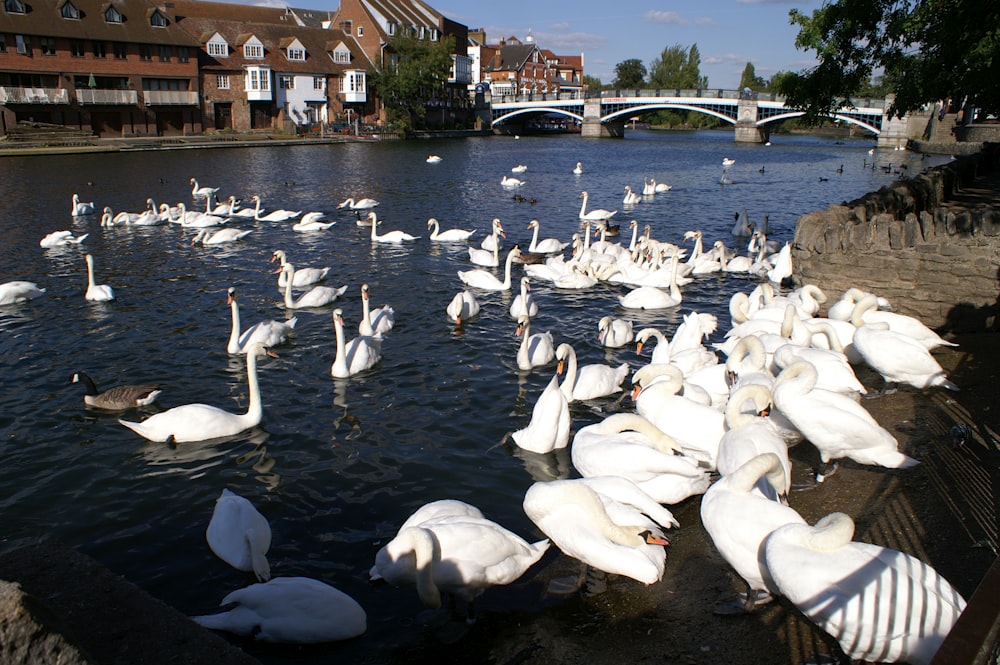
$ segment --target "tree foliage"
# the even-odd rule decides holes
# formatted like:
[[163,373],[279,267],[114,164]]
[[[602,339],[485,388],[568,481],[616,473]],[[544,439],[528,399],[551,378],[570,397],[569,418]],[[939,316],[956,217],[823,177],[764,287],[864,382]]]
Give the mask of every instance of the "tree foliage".
[[417,38],[411,31],[402,30],[389,41],[378,70],[370,79],[376,93],[387,111],[390,120],[399,122],[407,129],[421,125],[426,113],[427,103],[442,93],[450,72],[454,37],[448,36],[437,42]]
[[651,63],[649,71],[649,85],[655,88],[698,89],[707,87],[707,77],[702,77],[700,73],[700,54],[697,45],[692,45],[687,51],[680,45],[663,48],[660,56]]
[[1000,44],[1000,26],[995,19],[1000,13],[1000,0],[833,0],[807,16],[797,10],[790,11],[791,22],[800,26],[795,45],[802,50],[815,51],[819,63],[811,69],[783,79],[780,92],[786,95],[788,103],[806,111],[806,117],[815,120],[846,103],[855,95],[872,84],[873,76],[883,71],[882,83],[896,95],[890,113],[900,115],[943,98],[966,99],[970,104],[994,110],[1000,107],[1000,77],[996,75]]
[[755,90],[767,90],[768,82],[756,75],[755,68],[752,63],[747,62],[745,67],[742,73],[739,85],[739,89],[749,88]]
[[583,83],[589,91],[598,91],[604,88],[602,81],[598,78],[591,75],[583,75]]
[[644,85],[647,74],[647,69],[641,60],[633,58],[618,63],[615,67],[615,78],[611,86],[617,88],[640,88]]

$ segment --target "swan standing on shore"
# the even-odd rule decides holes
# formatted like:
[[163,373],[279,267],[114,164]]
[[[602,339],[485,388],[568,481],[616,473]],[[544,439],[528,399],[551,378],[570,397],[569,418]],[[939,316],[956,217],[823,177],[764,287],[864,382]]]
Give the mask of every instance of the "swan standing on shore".
[[87,300],[98,302],[105,302],[115,300],[115,295],[111,286],[95,284],[94,271],[94,259],[90,253],[85,256],[87,266],[88,278],[88,286],[85,296]]
[[361,335],[347,342],[345,340],[344,324],[342,310],[338,308],[333,311],[333,318],[336,336],[336,356],[331,368],[331,373],[334,378],[346,378],[371,368],[381,360],[381,339],[370,336]]
[[864,324],[857,328],[853,336],[854,347],[868,365],[880,374],[888,387],[893,384],[902,383],[921,389],[938,386],[955,391],[959,389],[957,385],[950,381],[942,367],[921,342],[908,335],[891,330],[889,324],[882,322]]
[[249,401],[246,414],[234,414],[213,406],[197,403],[181,405],[153,415],[141,422],[119,420],[119,423],[147,439],[156,442],[173,442],[178,443],[200,441],[237,435],[258,425],[264,416],[257,374],[257,355],[278,356],[269,348],[250,349],[246,354]]
[[254,348],[260,350],[264,347],[276,346],[287,341],[287,335],[292,332],[297,322],[297,318],[292,318],[284,322],[269,320],[259,322],[242,332],[236,288],[230,287],[227,294],[227,302],[230,306],[232,322],[231,332],[226,351],[231,354],[243,354]]
[[833,513],[822,518],[813,526],[797,523],[779,527],[767,538],[763,551],[764,560],[778,590],[806,616],[838,641],[847,656],[853,661],[904,662],[916,665],[928,665],[965,608],[967,602],[935,569],[917,558],[893,549],[853,540],[854,522],[844,513]]
[[479,269],[467,271],[458,271],[458,276],[462,282],[469,286],[486,290],[499,291],[511,290],[511,272],[513,260],[521,255],[519,248],[515,245],[508,253],[505,263],[505,277],[503,281],[499,280],[496,276],[485,270]]
[[206,539],[211,550],[222,560],[238,570],[245,572],[253,572],[258,581],[267,581],[270,577],[270,568],[266,555],[271,543],[271,531],[268,521],[253,505],[249,500],[224,488],[216,502],[212,516],[206,531]]

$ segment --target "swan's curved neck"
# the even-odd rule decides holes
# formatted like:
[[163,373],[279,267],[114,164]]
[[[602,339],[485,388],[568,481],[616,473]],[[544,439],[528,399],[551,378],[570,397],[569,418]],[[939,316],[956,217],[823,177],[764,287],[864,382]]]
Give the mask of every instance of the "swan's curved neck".
[[236,297],[232,297],[230,303],[232,319],[232,324],[231,333],[228,345],[228,352],[235,353],[239,351],[239,338],[241,330],[240,314]]
[[510,288],[511,284],[511,273],[514,256],[513,252],[509,252],[505,264],[505,278],[503,284],[505,290]]
[[574,391],[577,377],[577,359],[575,351],[571,345],[566,345],[566,375],[560,387],[561,390],[567,399],[571,399]]
[[292,286],[294,271],[294,269],[290,263],[286,263],[282,270],[286,277],[285,282],[284,298],[285,306],[289,308],[294,308],[294,301],[292,295]]
[[258,423],[261,419],[263,414],[262,405],[257,373],[257,367],[256,350],[249,350],[246,355],[247,361],[247,367],[249,398],[248,408],[244,417]]
[[529,248],[532,252],[536,251],[540,224],[535,224],[533,228],[533,233],[531,242]]
[[339,317],[335,317],[334,322],[336,341],[336,352],[334,364],[334,376],[345,376],[348,372],[346,357],[346,349],[345,336],[342,321]]
[[87,264],[88,274],[88,288],[92,288],[96,285],[95,282],[93,262],[92,258],[88,255],[86,260]]
[[853,520],[845,514],[835,512],[821,518],[811,531],[809,539],[809,547],[816,551],[830,551],[838,549],[850,542],[853,538],[855,526]]

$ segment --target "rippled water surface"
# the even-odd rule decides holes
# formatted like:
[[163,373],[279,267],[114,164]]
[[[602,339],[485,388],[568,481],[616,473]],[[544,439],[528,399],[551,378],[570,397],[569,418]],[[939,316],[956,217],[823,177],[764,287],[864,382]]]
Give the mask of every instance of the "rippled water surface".
[[[734,144],[731,132],[659,133],[639,130],[622,140],[584,140],[577,136],[531,137],[19,158],[0,159],[0,281],[31,280],[48,290],[46,296],[26,305],[0,308],[0,450],[4,479],[0,486],[3,547],[41,534],[66,541],[186,614],[212,613],[225,594],[251,581],[216,558],[205,543],[205,529],[223,487],[249,498],[269,520],[274,534],[269,557],[273,574],[321,577],[355,597],[368,610],[369,630],[361,639],[296,656],[275,649],[256,654],[264,660],[387,662],[393,649],[420,639],[416,593],[368,583],[367,574],[375,553],[416,507],[447,496],[475,503],[491,518],[531,540],[539,535],[520,508],[523,493],[536,477],[572,474],[566,456],[516,456],[498,444],[506,432],[525,426],[533,403],[555,368],[518,373],[509,293],[478,293],[483,313],[457,332],[443,310],[462,285],[455,272],[470,268],[464,245],[434,245],[427,240],[426,219],[436,216],[445,228],[476,228],[476,244],[498,216],[508,232],[507,247],[531,240],[525,225],[537,217],[544,237],[568,239],[577,226],[581,190],[590,192],[590,207],[620,209],[625,184],[641,190],[644,175],[673,185],[673,190],[617,214],[616,221],[650,224],[655,237],[680,243],[684,230],[703,229],[707,245],[719,238],[732,247],[733,213],[745,209],[756,220],[769,213],[773,239],[790,240],[797,216],[887,185],[894,176],[864,166],[872,142],[777,136],[772,146]],[[72,371],[85,370],[102,388],[118,383],[160,382],[162,408],[197,400],[238,413],[247,407],[244,359],[225,352],[231,324],[226,291],[237,287],[244,325],[286,316],[269,257],[281,248],[297,266],[332,267],[329,285],[349,285],[340,302],[352,337],[361,312],[360,284],[369,283],[374,305],[392,304],[398,324],[383,344],[383,361],[373,370],[343,382],[329,376],[335,352],[331,309],[300,311],[293,339],[259,364],[265,415],[263,425],[230,440],[172,446],[147,442],[117,423],[115,415],[85,410],[80,386],[68,384]],[[141,211],[145,200],[192,206],[190,178],[245,199],[259,193],[266,209],[322,210],[339,224],[321,234],[298,234],[287,223],[231,222],[254,232],[232,247],[191,247],[194,232],[177,226],[100,228],[97,217],[71,218],[71,194],[115,210]],[[681,309],[628,314],[616,304],[625,287],[599,286],[583,293],[534,284],[541,311],[532,325],[574,345],[581,362],[644,363],[631,348],[608,351],[597,346],[597,320],[610,313],[671,332],[691,309],[716,313],[728,323],[728,296],[751,286],[746,279],[712,276],[686,287]],[[378,198],[382,230],[401,229],[423,237],[403,246],[376,246],[337,203],[349,196]],[[98,282],[113,285],[118,300],[103,304],[86,302],[85,251],[95,255]],[[37,241],[60,228],[90,234],[81,248],[44,250]],[[905,152],[879,153],[878,162],[913,173],[931,164]],[[527,165],[521,203],[498,184],[516,163]],[[574,408],[574,429],[598,420],[610,401]],[[719,185],[722,157],[735,158],[727,186]],[[443,156],[439,164],[424,162],[430,152]],[[583,163],[583,176],[570,173],[577,160]]]

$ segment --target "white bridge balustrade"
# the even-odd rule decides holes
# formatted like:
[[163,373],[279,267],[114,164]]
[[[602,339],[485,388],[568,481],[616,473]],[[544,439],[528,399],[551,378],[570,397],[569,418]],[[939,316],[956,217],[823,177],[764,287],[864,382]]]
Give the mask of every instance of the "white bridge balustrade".
[[144,101],[147,106],[158,105],[199,105],[199,93],[194,91],[162,90],[143,90]]
[[68,90],[59,88],[0,87],[0,104],[67,104],[69,100]]
[[133,90],[94,89],[78,88],[76,91],[76,97],[79,104],[84,105],[136,105],[138,102],[138,92]]
[[[547,114],[560,114],[581,122],[583,137],[622,136],[627,120],[637,114],[665,109],[676,109],[708,114],[734,126],[736,142],[759,142],[767,140],[770,124],[805,115],[801,111],[786,105],[784,98],[775,94],[745,90],[706,89],[601,90],[599,96],[574,93],[537,93],[525,95],[493,95],[490,104],[491,127],[500,131],[523,124],[532,116]],[[832,119],[858,126],[878,137],[880,147],[902,147],[907,141],[905,120],[895,119],[891,121],[886,114],[892,100],[860,98],[830,114]]]

